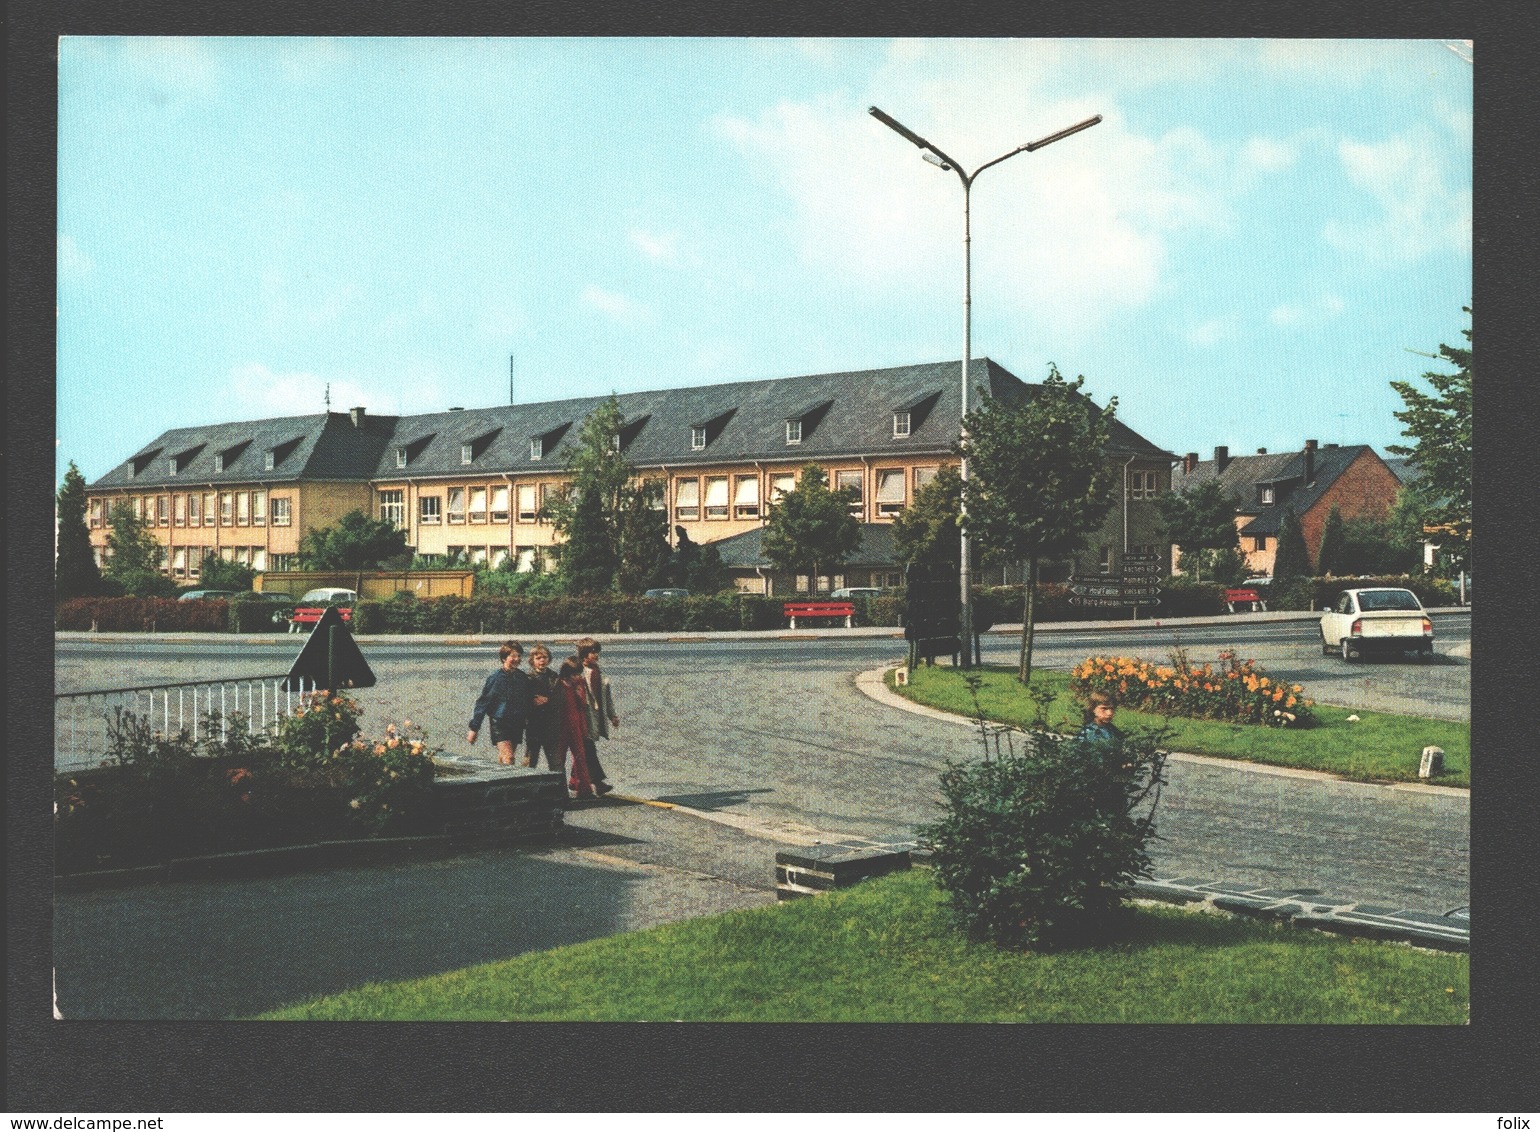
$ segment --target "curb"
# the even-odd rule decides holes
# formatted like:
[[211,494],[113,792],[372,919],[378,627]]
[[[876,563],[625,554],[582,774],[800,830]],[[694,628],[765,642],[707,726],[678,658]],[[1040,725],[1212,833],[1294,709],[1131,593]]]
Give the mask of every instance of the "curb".
[[[1453,795],[1469,798],[1469,788],[1417,782],[1365,782],[1328,772],[1288,767],[1208,755],[1168,751],[1167,757],[1174,761],[1227,768],[1257,774],[1348,784],[1387,790]],[[859,673],[855,679],[857,689],[870,698],[886,706],[943,721],[972,728],[976,726],[972,719],[916,703],[892,692],[886,685],[885,676],[891,666]]]
[[1240,886],[1221,881],[1205,882],[1186,876],[1163,880],[1151,879],[1135,881],[1134,898],[1183,905],[1199,905],[1199,910],[1213,910],[1337,934],[1395,942],[1442,951],[1470,952],[1469,907],[1451,910],[1442,915],[1336,899],[1308,889],[1274,889]]

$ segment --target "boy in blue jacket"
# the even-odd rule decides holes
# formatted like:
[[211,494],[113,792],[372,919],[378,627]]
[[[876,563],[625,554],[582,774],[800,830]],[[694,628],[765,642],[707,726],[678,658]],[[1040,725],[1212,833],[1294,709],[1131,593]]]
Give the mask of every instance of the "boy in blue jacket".
[[517,642],[509,640],[499,648],[500,667],[487,678],[476,702],[468,726],[467,743],[475,745],[483,719],[489,722],[491,740],[498,750],[498,761],[505,765],[513,765],[515,749],[524,733],[532,701],[528,676],[518,668],[522,658],[522,648]]

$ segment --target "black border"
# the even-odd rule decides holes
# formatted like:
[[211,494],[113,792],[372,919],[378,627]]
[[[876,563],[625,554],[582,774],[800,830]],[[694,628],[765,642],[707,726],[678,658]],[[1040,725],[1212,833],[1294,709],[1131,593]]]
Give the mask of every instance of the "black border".
[[[7,692],[11,758],[28,772],[10,776],[7,794],[7,1110],[11,1112],[683,1111],[1531,1111],[1535,1041],[1533,831],[1534,726],[1522,713],[1531,699],[1536,517],[1522,459],[1532,447],[1535,399],[1521,347],[1535,342],[1533,122],[1539,120],[1530,87],[1537,18],[1519,3],[1436,2],[1286,5],[1256,2],[1119,10],[1064,0],[1017,10],[977,3],[732,6],[688,0],[661,14],[655,5],[526,4],[512,16],[492,0],[430,5],[398,0],[356,6],[289,0],[239,7],[174,0],[8,4],[8,297],[7,462],[16,486],[2,497],[7,517]],[[48,614],[52,422],[56,37],[62,34],[255,34],[962,35],[1457,38],[1476,39],[1476,310],[1482,320],[1483,393],[1477,405],[1479,517],[1484,602],[1473,614],[1483,681],[1472,690],[1475,733],[1483,752],[1473,793],[1474,1023],[1467,1028],[886,1025],[548,1025],[72,1023],[50,1022],[49,793],[31,752],[52,741],[43,705],[51,691],[51,626]]]

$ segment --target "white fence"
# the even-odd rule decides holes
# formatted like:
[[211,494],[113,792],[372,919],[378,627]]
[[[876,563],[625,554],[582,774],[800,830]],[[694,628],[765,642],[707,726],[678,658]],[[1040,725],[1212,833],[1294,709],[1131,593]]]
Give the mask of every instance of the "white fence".
[[314,681],[303,681],[298,689],[289,688],[287,675],[228,679],[55,694],[55,770],[74,770],[97,766],[110,757],[111,729],[121,714],[131,712],[152,731],[168,737],[184,732],[196,739],[208,738],[216,730],[220,739],[227,738],[232,720],[239,716],[253,734],[273,727],[281,717],[294,711],[303,698],[318,687]]

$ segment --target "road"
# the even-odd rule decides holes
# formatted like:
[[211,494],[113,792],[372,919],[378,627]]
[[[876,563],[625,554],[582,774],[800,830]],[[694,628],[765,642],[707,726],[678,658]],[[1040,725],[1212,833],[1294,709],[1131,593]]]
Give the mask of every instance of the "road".
[[[696,641],[614,640],[606,645],[606,668],[616,685],[622,721],[617,740],[601,747],[611,778],[625,795],[676,804],[759,829],[768,837],[845,836],[904,841],[936,811],[938,776],[947,759],[971,757],[975,740],[966,728],[876,704],[855,688],[854,674],[902,659],[900,639],[834,637]],[[1153,855],[1159,872],[1310,887],[1332,895],[1439,911],[1468,904],[1468,796],[1303,779],[1208,763],[1180,762],[1172,764]],[[1431,666],[1412,661],[1350,665],[1321,655],[1312,624],[1282,623],[1180,628],[1180,645],[1198,662],[1232,646],[1276,674],[1304,683],[1317,699],[1361,708],[1469,718],[1469,616],[1449,615],[1437,618],[1439,655]],[[454,754],[470,753],[462,736],[471,701],[496,656],[489,645],[364,640],[362,647],[380,682],[358,694],[370,733],[407,718],[427,729],[431,742]],[[300,642],[277,636],[269,640],[216,638],[186,644],[118,639],[107,643],[59,640],[56,679],[60,691],[285,671]],[[1041,633],[1035,662],[1062,669],[1096,652],[1165,657],[1175,644],[1172,629]],[[1014,640],[991,635],[984,659],[1004,663],[1014,659]],[[681,818],[680,837],[690,837],[691,822]]]

